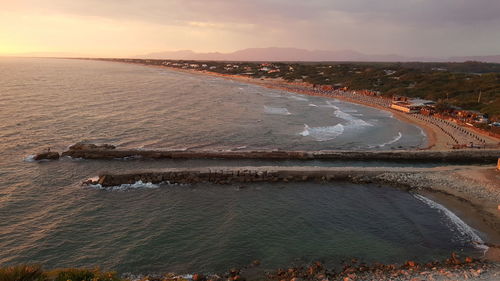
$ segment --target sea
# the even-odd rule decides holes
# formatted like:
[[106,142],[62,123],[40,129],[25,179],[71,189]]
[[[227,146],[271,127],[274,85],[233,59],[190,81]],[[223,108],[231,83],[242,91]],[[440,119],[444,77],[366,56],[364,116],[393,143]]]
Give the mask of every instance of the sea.
[[97,186],[82,186],[82,181],[103,172],[119,172],[174,167],[239,166],[386,166],[407,164],[312,161],[214,160],[156,160],[134,159],[90,160],[63,158],[58,161],[33,161],[33,154],[44,150],[63,151],[76,142],[108,143],[124,148],[175,150],[379,150],[424,148],[428,139],[420,127],[397,120],[392,113],[334,99],[301,95],[220,78],[140,65],[89,60],[26,58],[0,58],[0,265],[36,263],[48,268],[71,267],[100,267],[106,270],[138,274],[173,272],[184,273],[201,272],[214,273],[260,261],[265,270],[319,260],[327,264],[339,264],[350,257],[369,262],[403,262],[407,260],[428,261],[448,257],[451,252],[479,255],[485,250],[476,245],[485,235],[471,228],[443,206],[425,197],[389,187],[371,184],[329,183],[259,183],[243,185],[217,185],[207,184],[181,185],[141,183],[105,188]]

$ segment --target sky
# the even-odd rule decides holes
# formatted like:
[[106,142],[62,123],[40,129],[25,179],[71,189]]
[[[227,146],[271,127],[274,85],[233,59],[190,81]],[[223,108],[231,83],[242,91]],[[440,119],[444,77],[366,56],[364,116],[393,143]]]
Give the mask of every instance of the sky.
[[245,48],[264,47],[292,47],[313,50],[352,50],[370,54],[396,54],[408,56],[445,56],[500,55],[500,0],[494,0],[173,0],[0,0],[0,55],[28,53],[41,53],[74,54],[85,56],[124,57],[164,51],[191,50],[198,52],[230,52]]

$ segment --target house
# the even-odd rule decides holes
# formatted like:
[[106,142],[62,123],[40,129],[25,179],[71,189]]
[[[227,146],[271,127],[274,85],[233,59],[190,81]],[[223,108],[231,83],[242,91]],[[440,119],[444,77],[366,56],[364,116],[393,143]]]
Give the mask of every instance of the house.
[[434,101],[419,99],[409,99],[406,97],[397,97],[396,101],[394,97],[390,107],[390,108],[407,113],[420,113],[422,109],[436,104],[435,103]]
[[453,113],[455,113],[456,118],[466,122],[472,123],[487,124],[488,122],[488,118],[482,113],[477,111],[467,110],[457,110]]

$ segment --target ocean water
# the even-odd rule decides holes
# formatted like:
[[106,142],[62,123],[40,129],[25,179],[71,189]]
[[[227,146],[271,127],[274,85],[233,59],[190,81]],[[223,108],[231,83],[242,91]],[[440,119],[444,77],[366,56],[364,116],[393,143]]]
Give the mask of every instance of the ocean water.
[[[81,140],[147,149],[380,149],[425,147],[426,139],[419,128],[399,121],[386,112],[329,99],[303,96],[215,78],[129,64],[77,60],[0,58],[0,229],[0,264],[41,263],[48,267],[84,266],[138,273],[177,271],[182,272],[204,271],[214,272],[245,265],[256,259],[262,260],[264,268],[275,268],[293,263],[320,260],[334,264],[347,257],[357,257],[367,261],[399,262],[406,259],[429,260],[446,257],[453,250],[479,255],[482,250],[472,245],[482,237],[442,207],[412,194],[386,187],[343,183],[325,184],[263,184],[218,186],[205,184],[183,186],[140,184],[105,189],[81,186],[82,181],[103,171],[114,172],[152,168],[239,165],[306,165],[302,162],[186,160],[173,161],[131,160],[90,161],[66,158],[53,162],[32,162],[28,156],[47,148],[60,151]],[[314,161],[307,165],[362,165],[358,163]],[[366,163],[377,166],[385,163]]]

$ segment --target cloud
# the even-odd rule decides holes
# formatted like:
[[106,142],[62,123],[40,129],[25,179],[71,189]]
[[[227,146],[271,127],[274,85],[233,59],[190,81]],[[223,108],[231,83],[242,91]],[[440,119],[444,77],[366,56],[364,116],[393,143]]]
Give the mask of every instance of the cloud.
[[180,24],[188,22],[204,22],[262,24],[278,23],[300,21],[323,21],[333,14],[341,12],[357,17],[375,18],[402,24],[410,23],[415,24],[441,23],[472,24],[480,22],[500,20],[500,1],[496,0],[353,0],[313,0],[309,1],[297,0],[143,0],[87,0],[83,1],[47,0],[42,2],[34,0],[18,0],[16,6],[26,9],[35,8],[73,14],[83,16],[95,16],[113,19],[128,19],[165,24]]
[[[195,49],[206,52],[208,48],[219,51],[227,51],[239,48],[277,46],[316,49],[352,49],[370,53],[404,52],[402,54],[430,55],[452,51],[476,54],[500,52],[500,40],[496,30],[500,24],[500,0],[292,0],[88,0],[15,0],[0,0],[2,11],[14,14],[34,14],[47,17],[54,16],[73,17],[87,23],[103,22],[123,26],[139,26],[152,37],[146,39],[151,47],[155,40],[168,43],[169,48]],[[158,43],[157,47],[160,51],[166,44]],[[458,46],[451,51],[449,45]],[[135,34],[142,38],[144,34]]]

